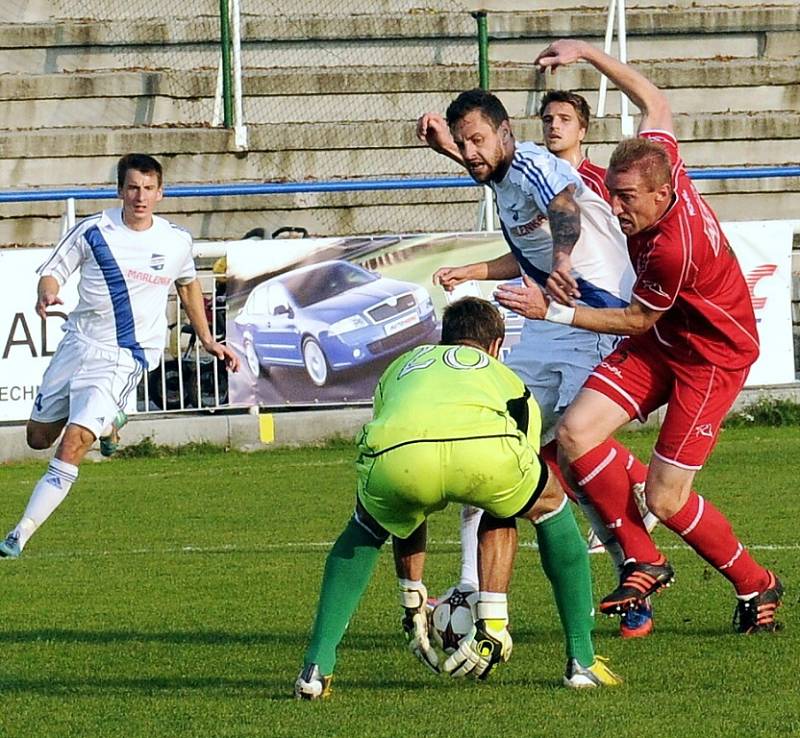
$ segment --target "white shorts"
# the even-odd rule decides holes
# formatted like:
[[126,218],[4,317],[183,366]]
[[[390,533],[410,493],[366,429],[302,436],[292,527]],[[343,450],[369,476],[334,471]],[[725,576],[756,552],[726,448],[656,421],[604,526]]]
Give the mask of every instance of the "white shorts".
[[573,400],[594,368],[613,350],[621,337],[588,331],[561,324],[537,320],[524,320],[520,340],[512,349],[505,363],[523,380],[540,407],[542,418],[542,442],[546,443],[552,439],[555,424],[559,416]]
[[68,423],[82,426],[98,437],[114,418],[119,410],[123,409],[142,376],[143,368],[133,357],[130,350],[96,343],[74,332],[68,332],[61,341],[43,377],[30,419],[44,424],[66,419]]

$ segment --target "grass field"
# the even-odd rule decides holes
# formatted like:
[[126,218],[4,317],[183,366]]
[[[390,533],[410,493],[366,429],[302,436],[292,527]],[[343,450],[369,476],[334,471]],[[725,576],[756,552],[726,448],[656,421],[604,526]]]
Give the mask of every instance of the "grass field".
[[[734,597],[728,584],[666,531],[657,531],[678,573],[674,587],[656,599],[657,633],[642,642],[621,642],[612,620],[597,620],[597,648],[627,680],[619,689],[576,694],[559,686],[564,655],[555,611],[527,525],[510,595],[515,655],[484,684],[462,683],[429,674],[404,650],[390,552],[383,552],[377,573],[340,649],[333,696],[327,703],[297,703],[289,697],[301,661],[326,551],[352,510],[354,481],[351,447],[340,445],[321,449],[283,450],[247,455],[204,450],[161,458],[125,458],[84,466],[74,491],[18,561],[0,561],[0,655],[0,736],[18,738],[73,736],[294,736],[401,737],[630,736],[800,736],[800,628],[796,582],[800,581],[797,498],[800,428],[727,430],[697,487],[724,510],[757,557],[782,575],[788,591],[781,617],[787,628],[775,636],[739,637],[730,631]],[[437,594],[455,581],[458,566],[457,511],[453,507],[431,521],[427,584]],[[0,516],[6,525],[15,522],[44,466],[27,463],[0,468]],[[610,565],[604,556],[593,556],[596,597],[613,585]],[[642,453],[653,436],[644,431],[625,438]]]

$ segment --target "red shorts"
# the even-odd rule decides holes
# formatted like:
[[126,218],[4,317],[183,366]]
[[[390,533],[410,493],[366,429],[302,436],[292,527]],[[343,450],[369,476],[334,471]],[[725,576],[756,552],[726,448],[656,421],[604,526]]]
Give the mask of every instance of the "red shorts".
[[729,370],[704,362],[685,364],[673,362],[660,344],[648,332],[642,336],[627,338],[593,371],[584,386],[603,394],[627,411],[630,417],[644,421],[651,412],[665,404],[667,409],[654,452],[661,459],[682,468],[700,469],[713,449],[723,420],[740,392],[750,368]]

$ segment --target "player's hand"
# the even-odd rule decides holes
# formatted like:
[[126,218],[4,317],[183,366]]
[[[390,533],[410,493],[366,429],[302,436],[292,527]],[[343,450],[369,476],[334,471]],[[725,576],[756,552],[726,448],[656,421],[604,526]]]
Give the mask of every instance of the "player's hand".
[[57,294],[50,292],[45,292],[39,295],[36,303],[35,310],[41,319],[46,319],[47,315],[47,308],[53,305],[64,305],[63,301]]
[[203,345],[206,351],[217,359],[223,360],[227,369],[235,373],[239,371],[240,365],[240,360],[238,356],[235,352],[225,345],[216,341],[212,341]]
[[450,655],[443,665],[443,670],[455,678],[467,677],[485,680],[497,664],[508,661],[512,652],[513,642],[504,622],[500,629],[496,630],[488,625],[486,620],[478,620],[472,630],[469,636],[463,639],[457,651]]
[[409,649],[424,665],[435,673],[439,673],[439,660],[438,655],[431,645],[429,637],[427,605],[428,594],[425,586],[421,584],[415,587],[408,587],[401,585],[400,592],[401,605],[404,609],[402,625]]
[[555,71],[559,66],[565,66],[578,61],[582,58],[587,45],[585,42],[573,39],[562,39],[552,43],[539,53],[534,63],[539,67],[540,71],[545,71],[549,68],[551,71]]
[[524,317],[535,320],[544,318],[547,311],[548,301],[541,289],[528,275],[523,275],[523,284],[519,285],[515,283],[504,283],[499,285],[494,293],[495,300],[502,306]]
[[416,127],[416,134],[419,140],[425,143],[431,148],[439,153],[443,153],[448,150],[454,148],[455,144],[453,140],[446,122],[442,115],[437,112],[427,112],[418,119]]
[[557,302],[569,306],[575,306],[575,299],[581,296],[572,268],[571,256],[565,252],[555,252],[553,260],[553,269],[546,282],[547,291]]
[[439,659],[438,655],[431,645],[429,637],[427,605],[428,594],[425,586],[421,584],[413,589],[401,585],[400,592],[401,605],[405,608],[402,624],[409,650],[428,668],[435,673],[439,673]]
[[448,292],[452,291],[456,286],[474,278],[471,270],[469,266],[463,266],[459,267],[443,267],[439,269],[433,274],[432,279],[434,285],[441,285],[444,290]]

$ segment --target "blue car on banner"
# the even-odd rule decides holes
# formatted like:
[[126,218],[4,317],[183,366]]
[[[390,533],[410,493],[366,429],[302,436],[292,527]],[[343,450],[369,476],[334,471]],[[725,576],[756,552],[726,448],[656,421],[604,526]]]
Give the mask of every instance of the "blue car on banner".
[[347,261],[335,260],[300,267],[264,281],[253,289],[234,321],[240,331],[245,359],[251,372],[257,376],[276,366],[303,367],[315,386],[324,386],[330,379],[331,373],[365,364],[374,360],[397,355],[418,344],[438,341],[436,319],[430,295],[425,288],[416,284],[383,277]]

